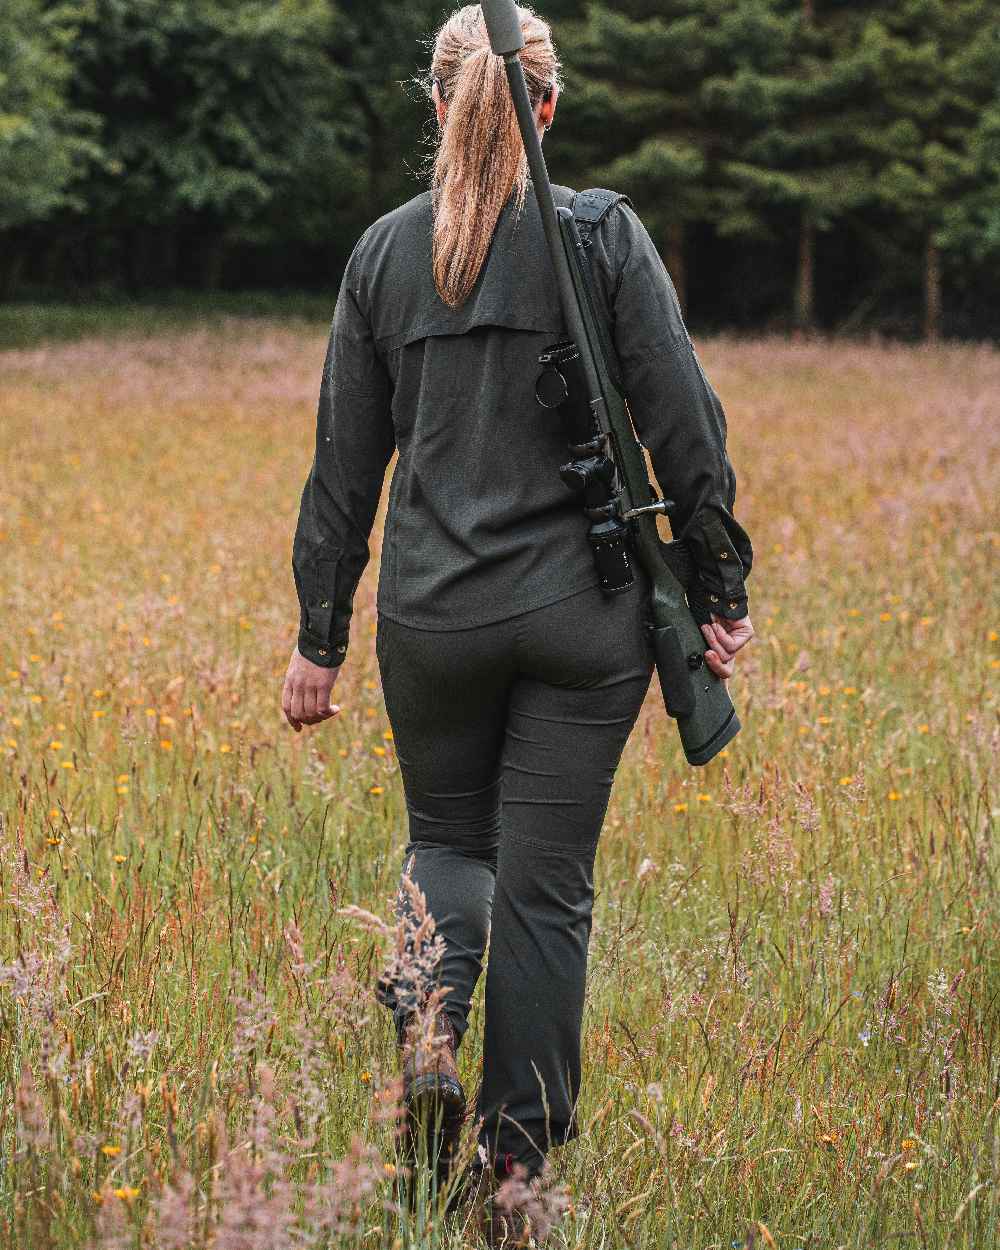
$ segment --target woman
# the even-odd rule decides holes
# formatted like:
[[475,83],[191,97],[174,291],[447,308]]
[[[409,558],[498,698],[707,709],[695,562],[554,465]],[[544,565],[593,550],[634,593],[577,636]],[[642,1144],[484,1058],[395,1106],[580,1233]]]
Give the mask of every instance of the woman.
[[[446,1111],[445,1136],[456,1133],[465,1101],[454,1062],[489,936],[483,1074],[475,1115],[482,1117],[480,1157],[500,1176],[522,1163],[533,1178],[551,1147],[574,1138],[595,851],[614,774],[649,685],[654,657],[643,627],[650,582],[639,564],[632,591],[607,599],[599,588],[580,501],[558,478],[568,447],[556,419],[534,399],[538,354],[566,332],[501,58],[492,55],[478,4],[456,11],[437,32],[431,70],[439,133],[431,187],[369,226],[348,260],[336,306],[321,387],[314,463],[303,492],[292,556],[302,624],[283,689],[283,710],[295,730],[337,714],[329,696],[348,646],[352,597],[369,557],[368,540],[389,459],[399,449],[388,504],[378,589],[377,657],[408,809],[409,839],[403,855],[445,942],[439,983],[448,988],[437,1025],[443,1048],[432,1064],[406,1063],[408,1088],[431,1071]],[[589,254],[619,355],[632,415],[663,494],[677,501],[671,528],[688,545],[699,572],[689,598],[704,627],[707,666],[722,679],[733,675],[734,655],[752,636],[743,580],[753,562],[750,540],[732,515],[736,481],[725,450],[725,415],[695,356],[667,272],[637,214],[623,201],[596,228]],[[540,134],[552,126],[560,87],[559,65],[545,21],[522,7],[522,62]],[[411,1013],[399,986],[381,984],[403,1045]],[[556,204],[570,204],[574,191],[555,184]]]

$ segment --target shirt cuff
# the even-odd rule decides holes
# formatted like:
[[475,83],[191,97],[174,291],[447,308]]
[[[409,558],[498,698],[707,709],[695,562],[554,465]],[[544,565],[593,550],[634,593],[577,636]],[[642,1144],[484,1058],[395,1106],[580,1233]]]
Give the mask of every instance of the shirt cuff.
[[321,667],[336,667],[344,662],[348,645],[347,640],[343,640],[338,643],[319,640],[307,631],[300,629],[298,637],[297,648],[300,654],[309,661]]
[[748,599],[745,591],[730,598],[706,585],[699,572],[687,588],[688,604],[698,625],[711,623],[712,614],[734,621],[742,619],[748,615]]

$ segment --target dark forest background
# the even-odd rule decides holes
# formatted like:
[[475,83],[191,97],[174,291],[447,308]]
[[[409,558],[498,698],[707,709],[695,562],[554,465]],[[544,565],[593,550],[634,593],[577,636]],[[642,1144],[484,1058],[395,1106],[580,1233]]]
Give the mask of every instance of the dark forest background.
[[[902,337],[996,337],[1000,332],[1000,6],[993,0],[768,0],[548,0],[537,8],[551,23],[566,82],[545,150],[552,178],[573,186],[603,185],[629,192],[674,277],[692,326],[699,329],[877,331]],[[436,129],[426,88],[432,33],[453,6],[425,0],[5,0],[0,8],[0,300],[153,298],[176,290],[335,292],[344,260],[369,222],[424,188]]]

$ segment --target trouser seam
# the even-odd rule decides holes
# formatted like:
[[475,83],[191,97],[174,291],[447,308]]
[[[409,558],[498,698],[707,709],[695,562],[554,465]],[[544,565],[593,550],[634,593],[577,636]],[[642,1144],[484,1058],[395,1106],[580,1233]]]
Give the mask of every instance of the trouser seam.
[[582,858],[588,858],[595,852],[597,845],[597,840],[587,846],[581,848],[534,838],[521,834],[504,831],[502,836],[504,840],[510,840],[539,849]]

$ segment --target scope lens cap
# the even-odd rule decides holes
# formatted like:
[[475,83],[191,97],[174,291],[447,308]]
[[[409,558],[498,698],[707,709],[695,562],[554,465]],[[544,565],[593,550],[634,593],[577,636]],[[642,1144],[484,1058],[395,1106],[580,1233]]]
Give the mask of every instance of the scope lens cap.
[[540,373],[535,383],[535,393],[537,401],[541,406],[552,409],[557,408],[568,398],[568,388],[565,378],[556,368],[549,366]]

